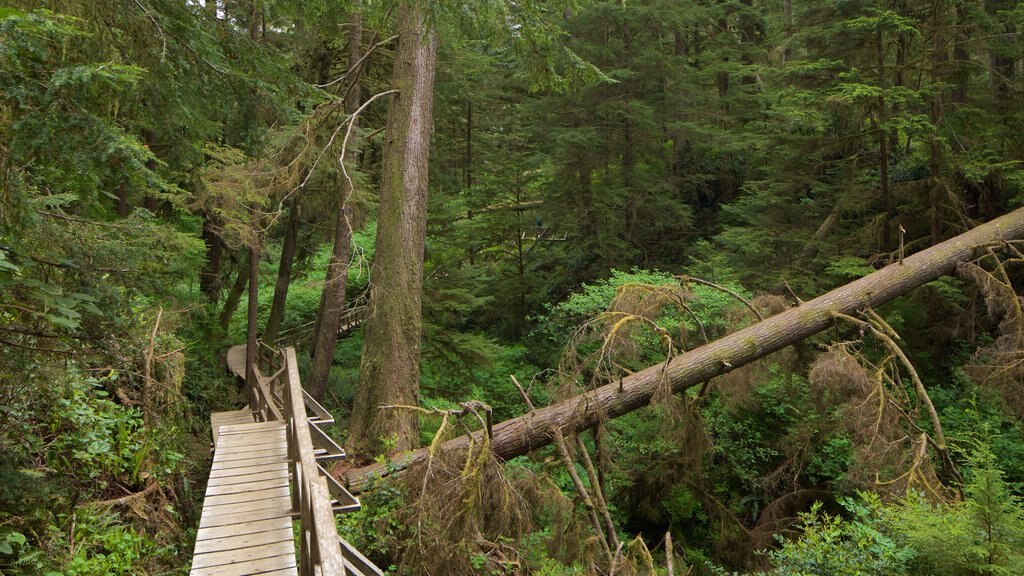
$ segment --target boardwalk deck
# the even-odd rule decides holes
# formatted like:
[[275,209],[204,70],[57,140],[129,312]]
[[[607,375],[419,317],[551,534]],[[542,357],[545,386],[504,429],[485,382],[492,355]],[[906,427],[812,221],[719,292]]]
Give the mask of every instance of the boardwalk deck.
[[[215,452],[196,541],[190,576],[239,576],[253,574],[269,576],[293,576],[297,574],[290,491],[286,431],[284,422],[254,422],[248,410],[213,414]],[[248,417],[248,423],[229,424],[230,421],[244,421],[242,411]]]
[[218,429],[222,426],[248,424],[254,423],[253,412],[247,409],[233,411],[223,412],[219,412],[211,414],[211,428],[213,439],[213,444],[215,448],[217,447],[218,433]]
[[226,360],[229,370],[239,378],[245,379],[246,375],[245,363],[246,357],[246,346],[242,344],[230,348],[227,354]]

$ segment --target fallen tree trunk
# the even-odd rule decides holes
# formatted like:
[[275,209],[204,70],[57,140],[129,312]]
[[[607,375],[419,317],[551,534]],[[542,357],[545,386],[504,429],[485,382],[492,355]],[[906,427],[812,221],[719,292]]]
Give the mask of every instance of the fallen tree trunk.
[[[535,410],[493,426],[490,447],[498,458],[507,459],[522,455],[551,443],[552,427],[558,427],[566,434],[573,434],[595,426],[602,419],[613,418],[648,405],[656,391],[667,381],[675,392],[680,392],[793,344],[834,325],[833,313],[851,314],[865,308],[877,307],[907,292],[953,271],[958,264],[971,260],[979,246],[1024,238],[1024,207],[884,268],[800,305],[708,344],[681,354],[666,362],[653,366],[612,383],[547,407]],[[381,476],[387,469],[379,464],[348,471],[343,477],[355,491],[360,491],[373,475]],[[388,467],[392,470],[400,469],[427,456],[426,448],[402,455]],[[469,437],[461,436],[445,443],[442,447],[451,448],[468,445]]]

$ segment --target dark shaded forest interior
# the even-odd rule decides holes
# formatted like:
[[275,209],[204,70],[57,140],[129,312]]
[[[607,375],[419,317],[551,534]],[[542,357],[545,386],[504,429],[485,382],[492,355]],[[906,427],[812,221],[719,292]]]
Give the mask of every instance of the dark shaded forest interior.
[[337,532],[390,575],[806,575],[991,576],[1024,574],[1024,206],[1024,5],[1012,0],[672,1],[11,0],[0,6],[0,575],[188,575],[211,467],[211,413],[242,409],[257,375],[238,378],[225,370],[226,351],[293,347],[303,386],[336,420],[321,427],[349,454],[328,472],[360,496],[362,508],[337,515]]

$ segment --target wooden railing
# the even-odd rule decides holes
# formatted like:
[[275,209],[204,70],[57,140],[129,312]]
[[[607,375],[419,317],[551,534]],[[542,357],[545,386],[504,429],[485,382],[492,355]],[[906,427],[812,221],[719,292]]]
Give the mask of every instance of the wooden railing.
[[[367,296],[365,292],[347,303],[341,314],[339,321],[339,335],[348,332],[359,326],[365,319],[368,313]],[[281,330],[276,338],[275,345],[282,346],[286,343],[308,342],[312,337],[315,321],[306,323]]]
[[302,575],[342,575],[346,571],[326,481],[316,461],[301,386],[298,385],[299,375],[294,348],[287,348],[284,353],[285,379],[287,384],[284,397],[284,406],[287,422],[288,444],[294,482],[293,496],[293,510],[298,510],[301,520],[299,569]]
[[262,421],[286,421],[287,437],[291,476],[293,513],[300,518],[299,573],[303,576],[323,575],[366,576],[381,575],[381,571],[338,535],[333,512],[359,509],[359,501],[324,470],[317,461],[344,457],[344,452],[317,424],[333,424],[333,417],[302,389],[294,347],[276,350],[260,342],[260,354],[254,365],[255,381],[249,392],[250,407]]

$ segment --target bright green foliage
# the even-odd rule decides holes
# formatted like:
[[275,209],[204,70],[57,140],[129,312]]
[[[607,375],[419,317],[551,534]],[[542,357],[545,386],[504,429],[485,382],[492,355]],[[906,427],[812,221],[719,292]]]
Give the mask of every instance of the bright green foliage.
[[801,517],[804,531],[798,539],[784,541],[780,549],[769,554],[775,569],[770,574],[787,575],[877,574],[882,575],[934,576],[1011,575],[1024,571],[1024,505],[1002,478],[1002,473],[992,466],[992,457],[982,450],[966,486],[964,501],[941,505],[929,501],[920,494],[912,493],[903,502],[883,504],[875,495],[862,494],[861,499],[843,501],[850,519],[823,513],[819,502]]
[[814,503],[809,512],[801,514],[803,533],[799,539],[785,542],[780,550],[771,553],[770,557],[775,568],[770,574],[782,576],[887,576],[906,573],[905,565],[912,552],[885,534],[876,514],[881,505],[878,500],[869,498],[867,505],[847,503],[855,514],[853,521],[821,512],[821,502]]

